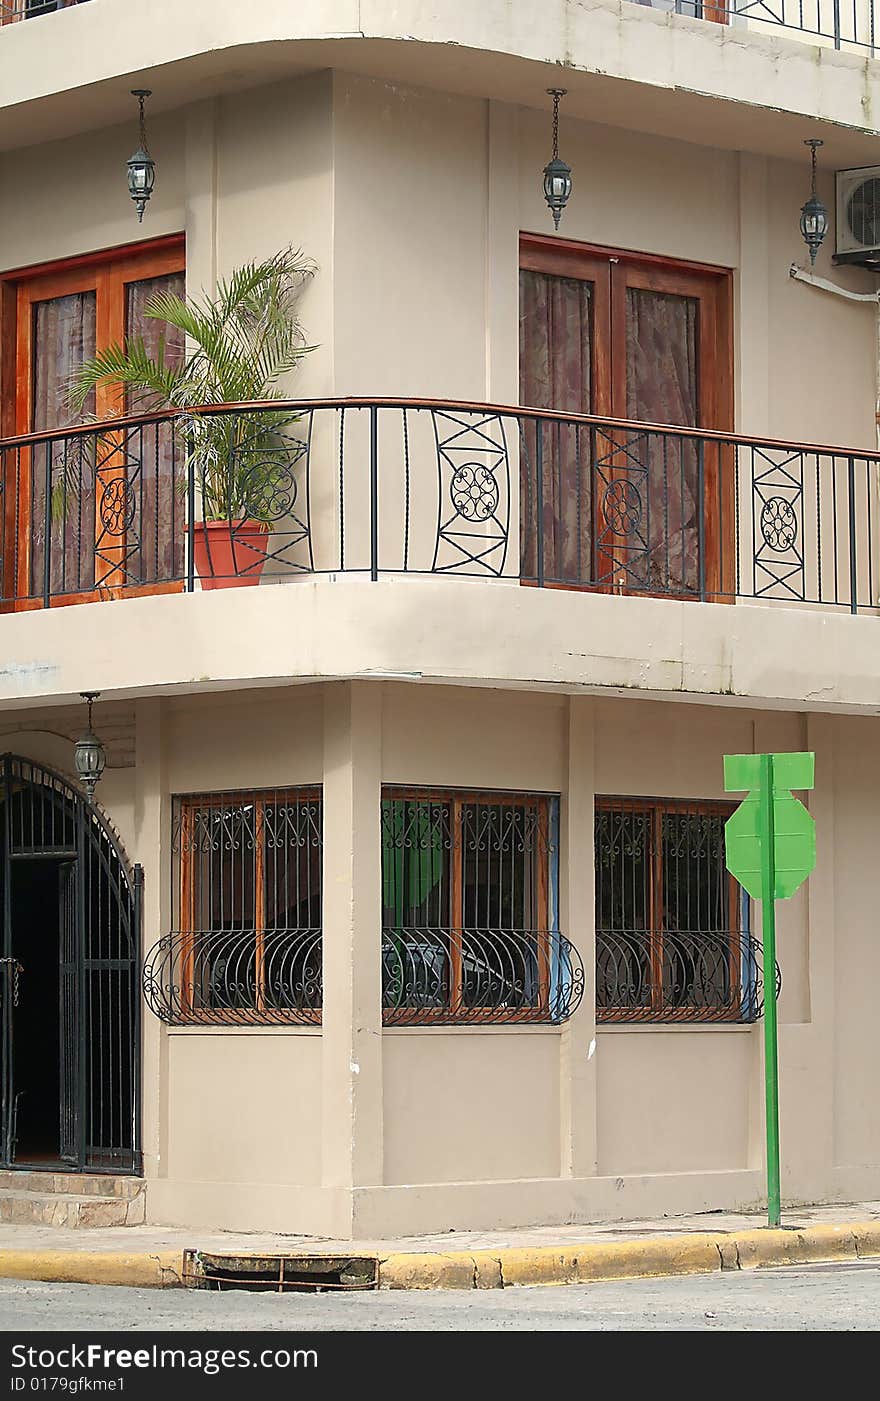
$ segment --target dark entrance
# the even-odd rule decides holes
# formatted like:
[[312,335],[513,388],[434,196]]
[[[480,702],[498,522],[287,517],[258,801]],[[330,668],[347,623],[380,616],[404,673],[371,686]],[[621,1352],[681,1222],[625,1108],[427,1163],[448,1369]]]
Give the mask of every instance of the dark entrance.
[[2,955],[0,963],[0,1159],[4,1166],[122,1172],[140,1172],[139,1112],[139,965],[141,868],[130,870],[119,843],[99,813],[64,778],[28,760],[9,755],[0,758],[0,911],[2,915]]

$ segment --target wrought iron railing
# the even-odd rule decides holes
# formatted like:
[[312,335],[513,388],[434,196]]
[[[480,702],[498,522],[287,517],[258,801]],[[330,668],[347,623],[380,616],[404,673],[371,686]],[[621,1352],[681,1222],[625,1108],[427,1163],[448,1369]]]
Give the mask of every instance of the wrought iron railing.
[[383,931],[383,1019],[386,1025],[425,1024],[496,1024],[505,1022],[558,1023],[570,1017],[580,1004],[584,989],[584,972],[580,954],[565,936],[544,931],[406,928]]
[[[750,1023],[760,1018],[764,1007],[763,952],[760,942],[743,931],[600,931],[596,934],[596,1005],[598,1022],[675,1023],[685,1022]],[[776,996],[781,991],[781,972],[776,966]]]
[[[583,996],[584,974],[580,956],[570,941],[555,933],[522,931],[402,929],[382,932],[383,1021],[387,1024],[495,1024],[504,1022],[559,1023],[572,1016]],[[172,1025],[197,1025],[216,1022],[235,1025],[320,1024],[322,1008],[322,951],[321,930],[176,931],[157,942],[144,959],[143,986],[146,1003],[159,1020]]]
[[878,533],[878,454],[555,412],[437,401],[347,399],[229,406],[182,414],[150,415],[25,436],[0,442],[0,477],[4,492],[0,601],[27,606],[144,591],[277,582],[314,574],[445,575],[709,601],[753,600],[874,611],[880,602],[880,537]]
[[836,49],[868,51],[873,55],[875,44],[875,23],[874,0],[729,0],[716,3],[712,0],[635,0],[638,4],[669,12],[731,26],[739,33],[744,31],[771,33],[778,32],[801,36]]
[[78,4],[86,3],[86,0],[0,0],[0,23],[7,23],[19,20],[25,20],[34,18]]
[[232,931],[203,930],[171,933],[156,943],[146,956],[143,973],[143,990],[148,1007],[163,1022],[174,1025],[191,1025],[215,1022],[237,1025],[311,1024],[321,1023],[322,950],[320,929],[274,929],[259,931],[241,929]]

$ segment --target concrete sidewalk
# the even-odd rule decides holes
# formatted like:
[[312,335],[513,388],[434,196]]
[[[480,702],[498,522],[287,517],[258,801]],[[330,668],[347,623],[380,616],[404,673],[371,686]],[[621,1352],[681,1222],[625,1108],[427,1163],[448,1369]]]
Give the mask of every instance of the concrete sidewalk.
[[781,1230],[769,1230],[759,1214],[712,1213],[638,1221],[439,1234],[391,1240],[348,1241],[288,1235],[253,1235],[140,1227],[73,1230],[44,1226],[0,1225],[0,1276],[55,1281],[176,1287],[184,1282],[184,1252],[213,1257],[257,1257],[264,1261],[368,1261],[380,1288],[497,1288],[517,1284],[589,1282],[593,1280],[709,1272],[880,1256],[880,1201],[833,1206],[786,1209]]

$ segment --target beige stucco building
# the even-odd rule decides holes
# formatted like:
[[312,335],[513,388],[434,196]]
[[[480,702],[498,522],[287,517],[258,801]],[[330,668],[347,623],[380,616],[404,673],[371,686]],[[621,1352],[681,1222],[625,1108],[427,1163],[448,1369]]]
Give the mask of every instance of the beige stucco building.
[[[724,754],[814,750],[818,867],[779,915],[782,1192],[787,1203],[875,1198],[880,1180],[876,902],[866,882],[880,837],[880,506],[877,445],[878,311],[869,182],[855,224],[865,256],[839,263],[834,176],[876,160],[880,80],[867,4],[836,34],[821,0],[808,30],[789,8],[657,7],[616,0],[423,4],[367,0],[91,0],[63,5],[5,3],[0,34],[0,638],[2,1090],[0,1213],[351,1237],[603,1219],[756,1205],[764,1192],[759,913],[723,870]],[[194,558],[204,487],[174,416],[141,413],[99,428],[121,404],[104,389],[78,428],[63,393],[76,364],[120,335],[149,330],[142,304],[155,290],[210,292],[237,267],[293,245],[315,264],[298,306],[309,344],[270,442],[246,405],[223,420],[245,426],[246,472],[280,463],[255,547],[241,496],[220,530],[237,549],[222,590]],[[139,225],[125,180],[138,126],[132,89],[143,89],[156,186]],[[93,722],[108,759],[91,807],[75,779],[73,743],[86,725],[82,693],[98,693]],[[552,138],[552,88],[563,88],[558,145],[574,184],[557,232],[541,191]],[[812,272],[797,220],[810,191],[810,138],[830,225]]]

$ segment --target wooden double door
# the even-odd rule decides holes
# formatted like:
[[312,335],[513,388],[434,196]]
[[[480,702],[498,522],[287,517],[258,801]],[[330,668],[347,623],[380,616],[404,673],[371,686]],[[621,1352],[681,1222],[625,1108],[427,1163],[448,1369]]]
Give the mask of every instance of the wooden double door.
[[143,407],[112,386],[100,386],[77,416],[69,406],[69,389],[79,367],[97,353],[127,339],[141,339],[148,354],[155,355],[164,334],[165,361],[172,364],[183,351],[182,336],[144,313],[149,297],[161,290],[184,293],[184,251],[182,239],[172,238],[73,263],[53,265],[5,279],[5,334],[15,369],[15,400],[4,404],[4,429],[13,434],[47,434],[45,439],[3,457],[5,503],[2,598],[18,607],[63,602],[139,588],[173,587],[184,566],[183,500],[175,484],[175,443],[167,427],[138,427],[113,433],[66,435],[62,431],[90,419],[102,420]]
[[[732,423],[730,279],[728,271],[523,235],[520,252],[520,402],[524,406],[600,417],[605,424],[579,425],[553,420],[525,424],[521,461],[521,541],[523,577],[552,584],[706,598],[723,593],[726,479],[723,446],[688,433],[688,429],[730,430]],[[644,425],[675,425],[684,431],[671,435]]]

